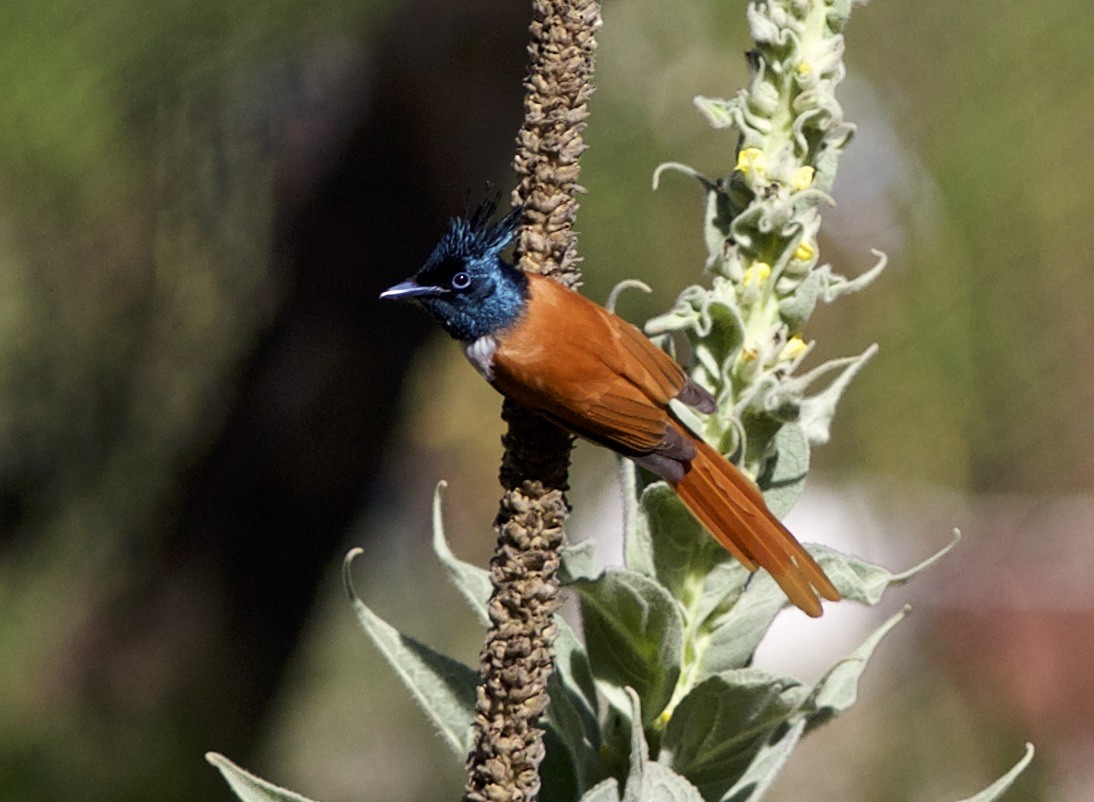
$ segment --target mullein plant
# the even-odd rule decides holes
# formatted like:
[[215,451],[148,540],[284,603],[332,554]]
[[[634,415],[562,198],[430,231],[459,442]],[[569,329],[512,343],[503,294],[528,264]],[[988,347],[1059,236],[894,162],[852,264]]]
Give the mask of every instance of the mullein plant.
[[[855,703],[859,676],[879,642],[906,614],[906,609],[885,621],[857,650],[831,667],[813,686],[752,667],[752,655],[787,599],[766,572],[750,574],[709,537],[664,482],[647,483],[630,462],[622,461],[626,503],[624,566],[596,572],[591,541],[563,548],[560,576],[579,598],[584,639],[556,614],[555,673],[551,676],[539,799],[549,802],[740,802],[762,798],[800,739]],[[737,131],[736,157],[728,176],[714,181],[679,163],[658,168],[680,170],[698,179],[705,193],[704,233],[709,284],[685,288],[672,310],[648,322],[646,332],[680,348],[693,364],[693,375],[719,401],[716,413],[702,417],[682,406],[676,412],[757,480],[771,509],[781,517],[801,494],[812,446],[825,443],[840,394],[877,349],[802,370],[812,346],[801,333],[815,306],[866,287],[884,269],[885,257],[855,279],[845,279],[819,260],[818,232],[841,151],[853,135],[834,93],[844,75],[842,30],[855,3],[851,0],[754,0],[746,12],[755,48],[748,56],[751,85],[730,100],[696,97],[696,105],[715,128]],[[345,584],[361,625],[436,726],[458,761],[471,747],[478,672],[393,629],[355,594],[349,572],[356,549],[345,561]],[[888,587],[904,582],[947,552],[953,544],[918,566],[899,574],[817,545],[808,548],[846,599],[874,606]],[[445,541],[441,511],[441,484],[435,497],[433,543],[437,556],[478,619],[487,626],[492,585],[488,571],[455,558]],[[304,800],[242,771],[219,755],[210,755],[242,800]],[[1007,774],[970,800],[994,800],[1003,794],[1033,756],[1030,749]]]

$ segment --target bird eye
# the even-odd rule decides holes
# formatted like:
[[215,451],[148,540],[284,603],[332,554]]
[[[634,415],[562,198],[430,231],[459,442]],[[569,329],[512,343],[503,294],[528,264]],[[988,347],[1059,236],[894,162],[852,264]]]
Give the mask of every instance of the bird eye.
[[463,290],[468,288],[472,282],[469,273],[460,271],[454,275],[451,280],[451,285],[454,290]]

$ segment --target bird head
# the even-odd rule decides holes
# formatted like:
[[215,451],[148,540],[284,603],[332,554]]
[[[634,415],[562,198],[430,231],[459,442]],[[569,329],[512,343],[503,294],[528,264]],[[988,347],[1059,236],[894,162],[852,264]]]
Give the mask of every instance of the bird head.
[[522,312],[527,295],[528,280],[523,271],[504,260],[501,255],[515,237],[521,211],[516,207],[494,225],[489,222],[496,209],[496,201],[486,201],[468,218],[458,217],[451,220],[446,231],[420,270],[410,279],[388,289],[379,296],[383,299],[402,299],[417,301],[434,316],[452,337],[462,340],[472,340],[501,331],[515,322]]

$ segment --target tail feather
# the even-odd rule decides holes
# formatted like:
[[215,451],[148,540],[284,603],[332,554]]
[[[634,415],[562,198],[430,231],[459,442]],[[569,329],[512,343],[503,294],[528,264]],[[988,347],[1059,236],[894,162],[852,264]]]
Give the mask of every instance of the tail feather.
[[683,479],[675,485],[675,490],[686,505],[720,543],[751,571],[762,565],[768,571],[794,604],[813,617],[821,616],[822,609],[817,595],[832,601],[840,600],[840,594],[819,566],[781,522],[768,510],[759,491],[754,484],[713,448],[683,430],[694,443],[697,453]]

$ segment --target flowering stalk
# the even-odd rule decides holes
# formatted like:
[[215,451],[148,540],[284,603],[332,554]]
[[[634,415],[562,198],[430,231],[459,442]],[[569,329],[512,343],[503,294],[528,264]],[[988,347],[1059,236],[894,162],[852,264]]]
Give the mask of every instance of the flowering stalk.
[[[445,542],[437,490],[433,545],[445,570],[482,622],[491,624],[481,674],[398,632],[372,612],[354,592],[346,563],[346,584],[362,626],[431,718],[455,756],[472,753],[466,799],[506,802],[536,797],[583,802],[756,802],[766,793],[800,738],[855,703],[858,680],[876,646],[905,614],[894,615],[812,686],[754,668],[751,656],[787,598],[764,571],[753,576],[712,540],[662,481],[640,491],[634,469],[625,472],[629,501],[624,567],[597,572],[588,543],[563,546],[565,459],[540,459],[565,450],[537,440],[519,415],[512,419],[502,479],[508,491],[499,516],[499,549],[489,571],[456,559]],[[842,29],[856,0],[752,0],[747,16],[756,47],[749,55],[751,85],[731,100],[695,100],[716,128],[736,127],[739,139],[729,178],[712,181],[683,165],[665,165],[698,177],[707,193],[705,229],[711,287],[689,286],[670,312],[647,323],[651,335],[687,337],[695,376],[718,400],[718,411],[702,420],[682,405],[676,412],[756,478],[773,512],[784,515],[802,490],[811,445],[825,442],[839,395],[875,349],[798,373],[811,347],[801,333],[816,304],[864,287],[882,271],[885,259],[856,279],[846,280],[818,261],[819,206],[828,201],[839,154],[852,134],[833,92],[844,74]],[[532,91],[517,163],[527,218],[519,250],[522,266],[573,280],[572,211],[585,103],[570,108],[557,96],[541,102]],[[537,9],[562,15],[539,29],[550,80],[530,80],[530,90],[557,87],[566,97],[588,97],[581,88],[598,18],[594,0],[536,0]],[[905,582],[948,550],[899,574],[821,547],[809,547],[845,599],[875,605],[888,587]],[[278,790],[219,758],[212,758],[244,799],[279,800]],[[584,644],[555,610],[559,578],[579,594]],[[1033,755],[1028,754],[974,800],[988,802],[1003,794]],[[539,178],[559,177],[558,193]],[[553,156],[563,157],[562,169],[550,170]]]
[[[685,334],[695,361],[693,376],[718,399],[718,412],[692,424],[759,482],[774,513],[785,515],[802,490],[811,446],[826,442],[837,401],[848,383],[875,351],[873,345],[858,357],[833,360],[802,374],[797,371],[814,345],[803,338],[803,328],[817,303],[863,288],[883,270],[886,260],[879,253],[876,267],[853,280],[844,279],[819,261],[820,206],[829,201],[840,153],[853,134],[834,93],[844,75],[842,30],[854,3],[849,0],[757,0],[748,6],[748,20],[756,48],[748,54],[751,85],[731,100],[697,97],[695,103],[716,128],[736,128],[738,139],[733,168],[727,179],[712,181],[691,168],[673,163],[658,168],[654,186],[664,169],[677,169],[698,178],[707,192],[704,232],[711,286],[686,288],[671,311],[647,323],[650,335]],[[680,589],[686,636],[684,664],[673,697],[660,719],[662,727],[699,678],[712,624],[701,604],[709,573],[726,558],[708,543],[701,550],[706,558],[693,562]],[[670,496],[648,496],[645,504],[676,505]],[[830,379],[824,390],[809,394],[816,381]]]

